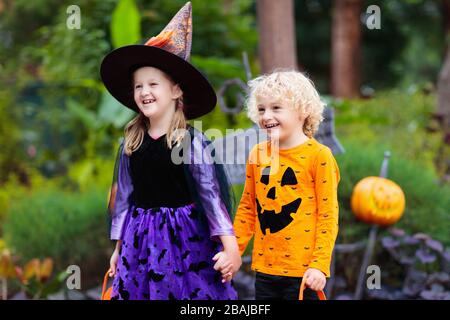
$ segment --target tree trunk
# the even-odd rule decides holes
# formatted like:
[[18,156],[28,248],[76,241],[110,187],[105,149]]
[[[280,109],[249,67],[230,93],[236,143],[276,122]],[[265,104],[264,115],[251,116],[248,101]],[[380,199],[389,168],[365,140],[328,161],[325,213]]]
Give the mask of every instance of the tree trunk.
[[449,36],[450,34],[450,0],[442,0],[442,8],[444,16],[444,27],[446,31],[446,35]]
[[362,8],[362,0],[336,0],[333,14],[332,29],[332,41],[331,84],[331,92],[334,97],[351,98],[359,96],[360,83],[361,43],[361,27],[360,16]]
[[296,54],[295,22],[294,19],[294,8],[292,0],[257,0],[257,9],[258,25],[260,37],[259,42],[259,54],[262,73],[267,73],[272,71],[276,68],[286,68],[297,69]]

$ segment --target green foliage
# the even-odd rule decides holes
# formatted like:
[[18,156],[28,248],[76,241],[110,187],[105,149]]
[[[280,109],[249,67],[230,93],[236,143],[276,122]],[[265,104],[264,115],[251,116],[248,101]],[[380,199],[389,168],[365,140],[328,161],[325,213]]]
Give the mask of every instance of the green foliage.
[[24,259],[51,257],[55,262],[55,266],[57,270],[65,269],[68,265],[75,264],[81,267],[92,261],[97,261],[100,265],[104,265],[109,253],[109,246],[106,213],[107,190],[92,187],[89,191],[77,194],[62,191],[54,187],[49,187],[31,193],[25,196],[19,201],[12,203],[8,216],[4,224],[5,239],[8,245]]
[[89,110],[86,106],[70,98],[67,102],[68,111],[73,121],[77,120],[81,123],[83,127],[87,129],[81,144],[84,155],[84,159],[91,160],[100,155],[109,157],[113,148],[115,143],[114,134],[111,133],[118,130],[122,131],[128,121],[135,116],[135,112],[125,108],[118,102],[105,90],[102,95],[100,104],[97,110],[93,111]]
[[[135,42],[142,43],[150,37],[157,35],[186,1],[136,1],[137,8],[133,6],[134,1],[94,1],[82,0],[77,3],[81,14],[81,29],[68,29],[66,25],[68,1],[56,4],[52,1],[40,0],[31,4],[19,0],[12,6],[7,8],[8,14],[0,25],[0,29],[9,32],[15,40],[8,47],[6,42],[0,43],[0,57],[7,56],[8,65],[1,65],[0,82],[6,85],[8,96],[0,100],[0,119],[10,118],[15,111],[13,123],[4,129],[9,133],[1,137],[8,151],[0,159],[1,174],[0,181],[5,181],[11,172],[18,172],[27,180],[27,167],[36,168],[49,177],[66,174],[71,164],[82,159],[92,161],[96,156],[109,157],[127,121],[132,117],[133,113],[122,106],[105,91],[99,79],[99,66],[102,58],[112,47]],[[257,35],[254,24],[250,0],[240,0],[227,4],[221,1],[193,1],[193,63],[210,78],[217,89],[225,79],[238,77],[244,79],[242,64],[242,51],[248,51],[250,58],[254,57]],[[235,117],[218,115],[219,127],[225,128],[235,124]],[[22,150],[29,148],[36,151],[35,157],[27,157]],[[11,106],[17,104],[22,105],[21,112]],[[36,16],[32,19],[20,19],[32,15],[34,10]],[[9,89],[13,78],[14,90]],[[141,38],[139,24],[143,29]]]
[[10,35],[10,41],[0,42],[0,57],[4,56],[8,63],[5,67],[6,72],[20,82],[27,78],[33,82],[33,78],[38,78],[36,67],[45,64],[54,71],[51,75],[67,82],[69,74],[75,80],[86,78],[85,76],[79,77],[86,70],[94,71],[96,77],[99,70],[94,66],[98,65],[98,59],[105,51],[105,43],[109,47],[107,40],[108,25],[116,0],[105,0],[99,1],[83,0],[77,1],[76,5],[80,7],[81,19],[81,29],[67,29],[66,22],[68,17],[67,8],[75,3],[71,1],[38,0],[31,3],[27,1],[16,1],[12,4],[6,4],[5,10],[0,13],[0,30]]
[[118,3],[112,14],[111,29],[111,33],[112,41],[114,48],[132,44],[136,44],[141,38],[140,21],[141,17],[139,13],[138,9],[134,0],[122,0],[118,2]]
[[26,47],[22,52],[24,59],[32,58],[41,60],[41,71],[43,79],[51,83],[56,83],[73,87],[81,87],[98,86],[89,79],[98,79],[99,58],[109,50],[109,46],[103,30],[99,29],[90,30],[84,27],[79,30],[75,29],[71,30],[67,28],[65,24],[58,24],[54,26],[45,26],[40,29],[41,37],[46,40],[45,44],[38,48]]
[[[396,225],[410,233],[424,232],[448,245],[450,241],[447,234],[450,227],[449,213],[450,203],[450,188],[437,185],[437,178],[431,170],[418,163],[403,157],[395,150],[391,150],[392,154],[389,164],[388,177],[399,185],[405,193],[406,201],[406,207],[403,217]],[[368,235],[368,226],[356,220],[351,211],[350,204],[351,194],[356,183],[366,176],[379,176],[381,165],[385,148],[381,145],[365,144],[364,142],[340,138],[346,150],[345,154],[336,155],[341,174],[341,181],[339,185],[340,217],[339,243],[348,243],[361,240]]]
[[[21,148],[21,136],[20,123],[18,123],[19,115],[17,108],[13,108],[13,98],[12,93],[5,88],[0,88],[0,143],[2,151],[0,154],[0,185],[8,180],[14,174],[20,178],[22,183],[27,183],[26,173],[27,169],[21,160],[24,158],[24,153]],[[0,211],[0,217],[2,214]]]
[[112,124],[114,128],[122,130],[125,126],[127,122],[131,120],[136,114],[136,113],[129,109],[124,107],[113,97],[105,90],[102,95],[102,99],[98,108],[98,113],[96,117],[95,117],[100,124],[101,125],[97,124],[97,126]]
[[[92,146],[94,140],[100,144],[100,150],[110,149],[116,133],[100,120],[101,129],[84,126],[86,120],[93,112],[95,121],[98,105],[104,100],[102,94],[103,87],[100,82],[98,69],[101,58],[110,49],[107,27],[115,1],[82,1],[77,3],[81,10],[81,29],[67,29],[66,24],[67,15],[66,8],[70,3],[51,6],[49,1],[39,1],[34,5],[51,9],[50,12],[36,10],[43,14],[42,19],[28,35],[27,41],[21,42],[18,36],[9,51],[12,57],[17,49],[16,58],[5,66],[5,71],[1,73],[0,81],[10,87],[11,78],[14,84],[8,93],[10,97],[4,102],[0,100],[0,108],[8,108],[8,115],[14,112],[14,128],[10,125],[8,129],[10,139],[4,144],[7,149],[25,150],[30,147],[34,157],[26,156],[17,151],[8,153],[10,161],[0,181],[11,171],[26,177],[20,180],[26,180],[27,167],[39,168],[47,177],[65,173],[70,163],[92,151],[84,149],[86,138],[91,137],[86,147]],[[27,12],[31,8],[21,1],[10,9],[12,15]],[[7,30],[15,25],[13,20],[7,19],[1,27]],[[116,117],[113,126],[119,123]],[[105,134],[93,137],[100,132]],[[80,117],[84,113],[86,117]]]
[[103,189],[110,187],[112,179],[113,173],[114,159],[111,155],[111,159],[105,160],[99,157],[91,159],[84,159],[79,161],[71,166],[68,171],[68,177],[78,190],[85,192],[90,189],[94,185]]
[[0,189],[0,239],[3,233],[3,228],[5,220],[7,219],[8,213],[12,204],[19,201],[25,194],[26,188],[17,181],[17,177],[13,176],[7,181],[9,182],[4,183]]
[[331,101],[330,105],[335,107],[336,112],[336,135],[340,138],[354,139],[366,145],[379,145],[388,150],[392,150],[394,154],[398,154],[405,158],[419,162],[431,170],[434,166],[434,157],[439,146],[440,138],[427,132],[426,128],[429,124],[431,114],[435,111],[436,97],[434,93],[430,95],[427,91],[412,87],[407,92],[396,90],[381,92],[372,99],[364,100],[339,100]]
[[229,79],[236,78],[245,79],[245,71],[243,67],[243,62],[237,58],[222,58],[210,57],[192,56],[192,63],[197,67],[202,70],[208,70],[208,78],[211,82],[216,87],[220,86],[225,79]]

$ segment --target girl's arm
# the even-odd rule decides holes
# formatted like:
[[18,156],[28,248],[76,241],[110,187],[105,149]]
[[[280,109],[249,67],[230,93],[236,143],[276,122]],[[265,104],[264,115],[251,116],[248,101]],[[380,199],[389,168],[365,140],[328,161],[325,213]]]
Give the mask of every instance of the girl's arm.
[[121,248],[122,244],[122,240],[118,240],[116,243],[116,245],[115,250],[119,252]]
[[110,277],[114,277],[116,274],[117,264],[119,257],[120,249],[122,244],[122,240],[118,240],[116,243],[116,245],[115,250],[114,250],[110,260],[110,270],[109,275]]
[[225,204],[221,196],[221,192],[215,165],[208,147],[204,143],[203,135],[199,134],[192,137],[190,156],[189,170],[199,199],[208,222],[210,232],[210,236],[213,241],[220,241],[225,248],[212,259],[216,262],[214,268],[222,272],[224,282],[231,279],[232,275],[241,267],[241,260],[237,243],[230,217]]
[[239,251],[235,236],[227,236],[223,235],[225,236],[220,236],[220,239],[223,245],[224,249],[224,251],[231,253],[237,253],[238,257],[239,255]]
[[112,240],[122,240],[125,228],[127,215],[129,207],[130,207],[129,198],[133,190],[132,180],[131,179],[129,165],[129,158],[124,152],[124,147],[122,142],[119,151],[119,159],[117,177],[117,188],[116,192],[115,199],[112,211],[112,220],[110,238]]
[[190,154],[191,152],[191,158],[188,167],[195,188],[205,216],[208,222],[211,240],[220,241],[220,236],[234,236],[234,231],[230,216],[225,204],[222,199],[216,169],[211,156],[204,145],[201,137],[196,136],[192,138]]

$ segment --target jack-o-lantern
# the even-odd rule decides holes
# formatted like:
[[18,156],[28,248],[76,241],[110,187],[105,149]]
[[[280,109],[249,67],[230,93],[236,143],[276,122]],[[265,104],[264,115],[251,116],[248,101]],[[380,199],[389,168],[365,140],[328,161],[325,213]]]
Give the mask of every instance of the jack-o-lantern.
[[405,207],[405,197],[401,188],[394,182],[386,178],[371,176],[373,177],[366,177],[357,183],[353,191],[351,199],[351,207],[353,212],[357,218],[367,223],[380,225],[381,226],[388,226],[393,224],[399,220],[403,214]]
[[[261,199],[256,198],[257,211],[262,233],[266,235],[266,229],[269,229],[271,234],[280,231],[289,225],[293,220],[292,214],[295,214],[300,206],[302,200],[295,191],[298,187],[298,182],[294,171],[291,167],[282,165],[281,168],[281,175],[271,175],[271,166],[264,166],[260,180],[256,182],[264,185],[264,194]],[[279,198],[282,192],[285,199],[288,193],[295,195],[288,201],[280,202]]]

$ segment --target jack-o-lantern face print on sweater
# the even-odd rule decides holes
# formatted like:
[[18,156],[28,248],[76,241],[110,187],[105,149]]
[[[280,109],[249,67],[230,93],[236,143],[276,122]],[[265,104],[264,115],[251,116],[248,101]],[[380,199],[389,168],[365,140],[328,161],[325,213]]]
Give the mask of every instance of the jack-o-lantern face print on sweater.
[[[298,197],[289,202],[281,206],[281,210],[277,213],[273,208],[272,210],[268,209],[262,210],[261,203],[257,196],[256,201],[257,210],[261,231],[265,235],[268,228],[271,233],[275,233],[283,229],[291,223],[293,219],[291,215],[296,213],[300,206],[302,199]],[[291,167],[287,167],[284,171],[280,183],[276,179],[273,175],[271,180],[270,169],[272,167],[268,166],[263,169],[263,171],[259,182],[266,186],[263,188],[269,190],[265,198],[266,202],[277,201],[277,196],[283,192],[283,187],[288,186],[295,189],[298,182],[293,169]]]
[[317,268],[328,276],[332,251],[337,234],[338,224],[337,186],[340,178],[337,164],[330,149],[313,139],[306,142],[289,150],[279,150],[278,158],[270,153],[270,144],[266,142],[256,145],[250,153],[246,169],[246,179],[243,194],[234,221],[235,231],[241,255],[244,251],[250,239],[254,237],[252,256],[252,270],[274,275],[301,277],[308,268]]

